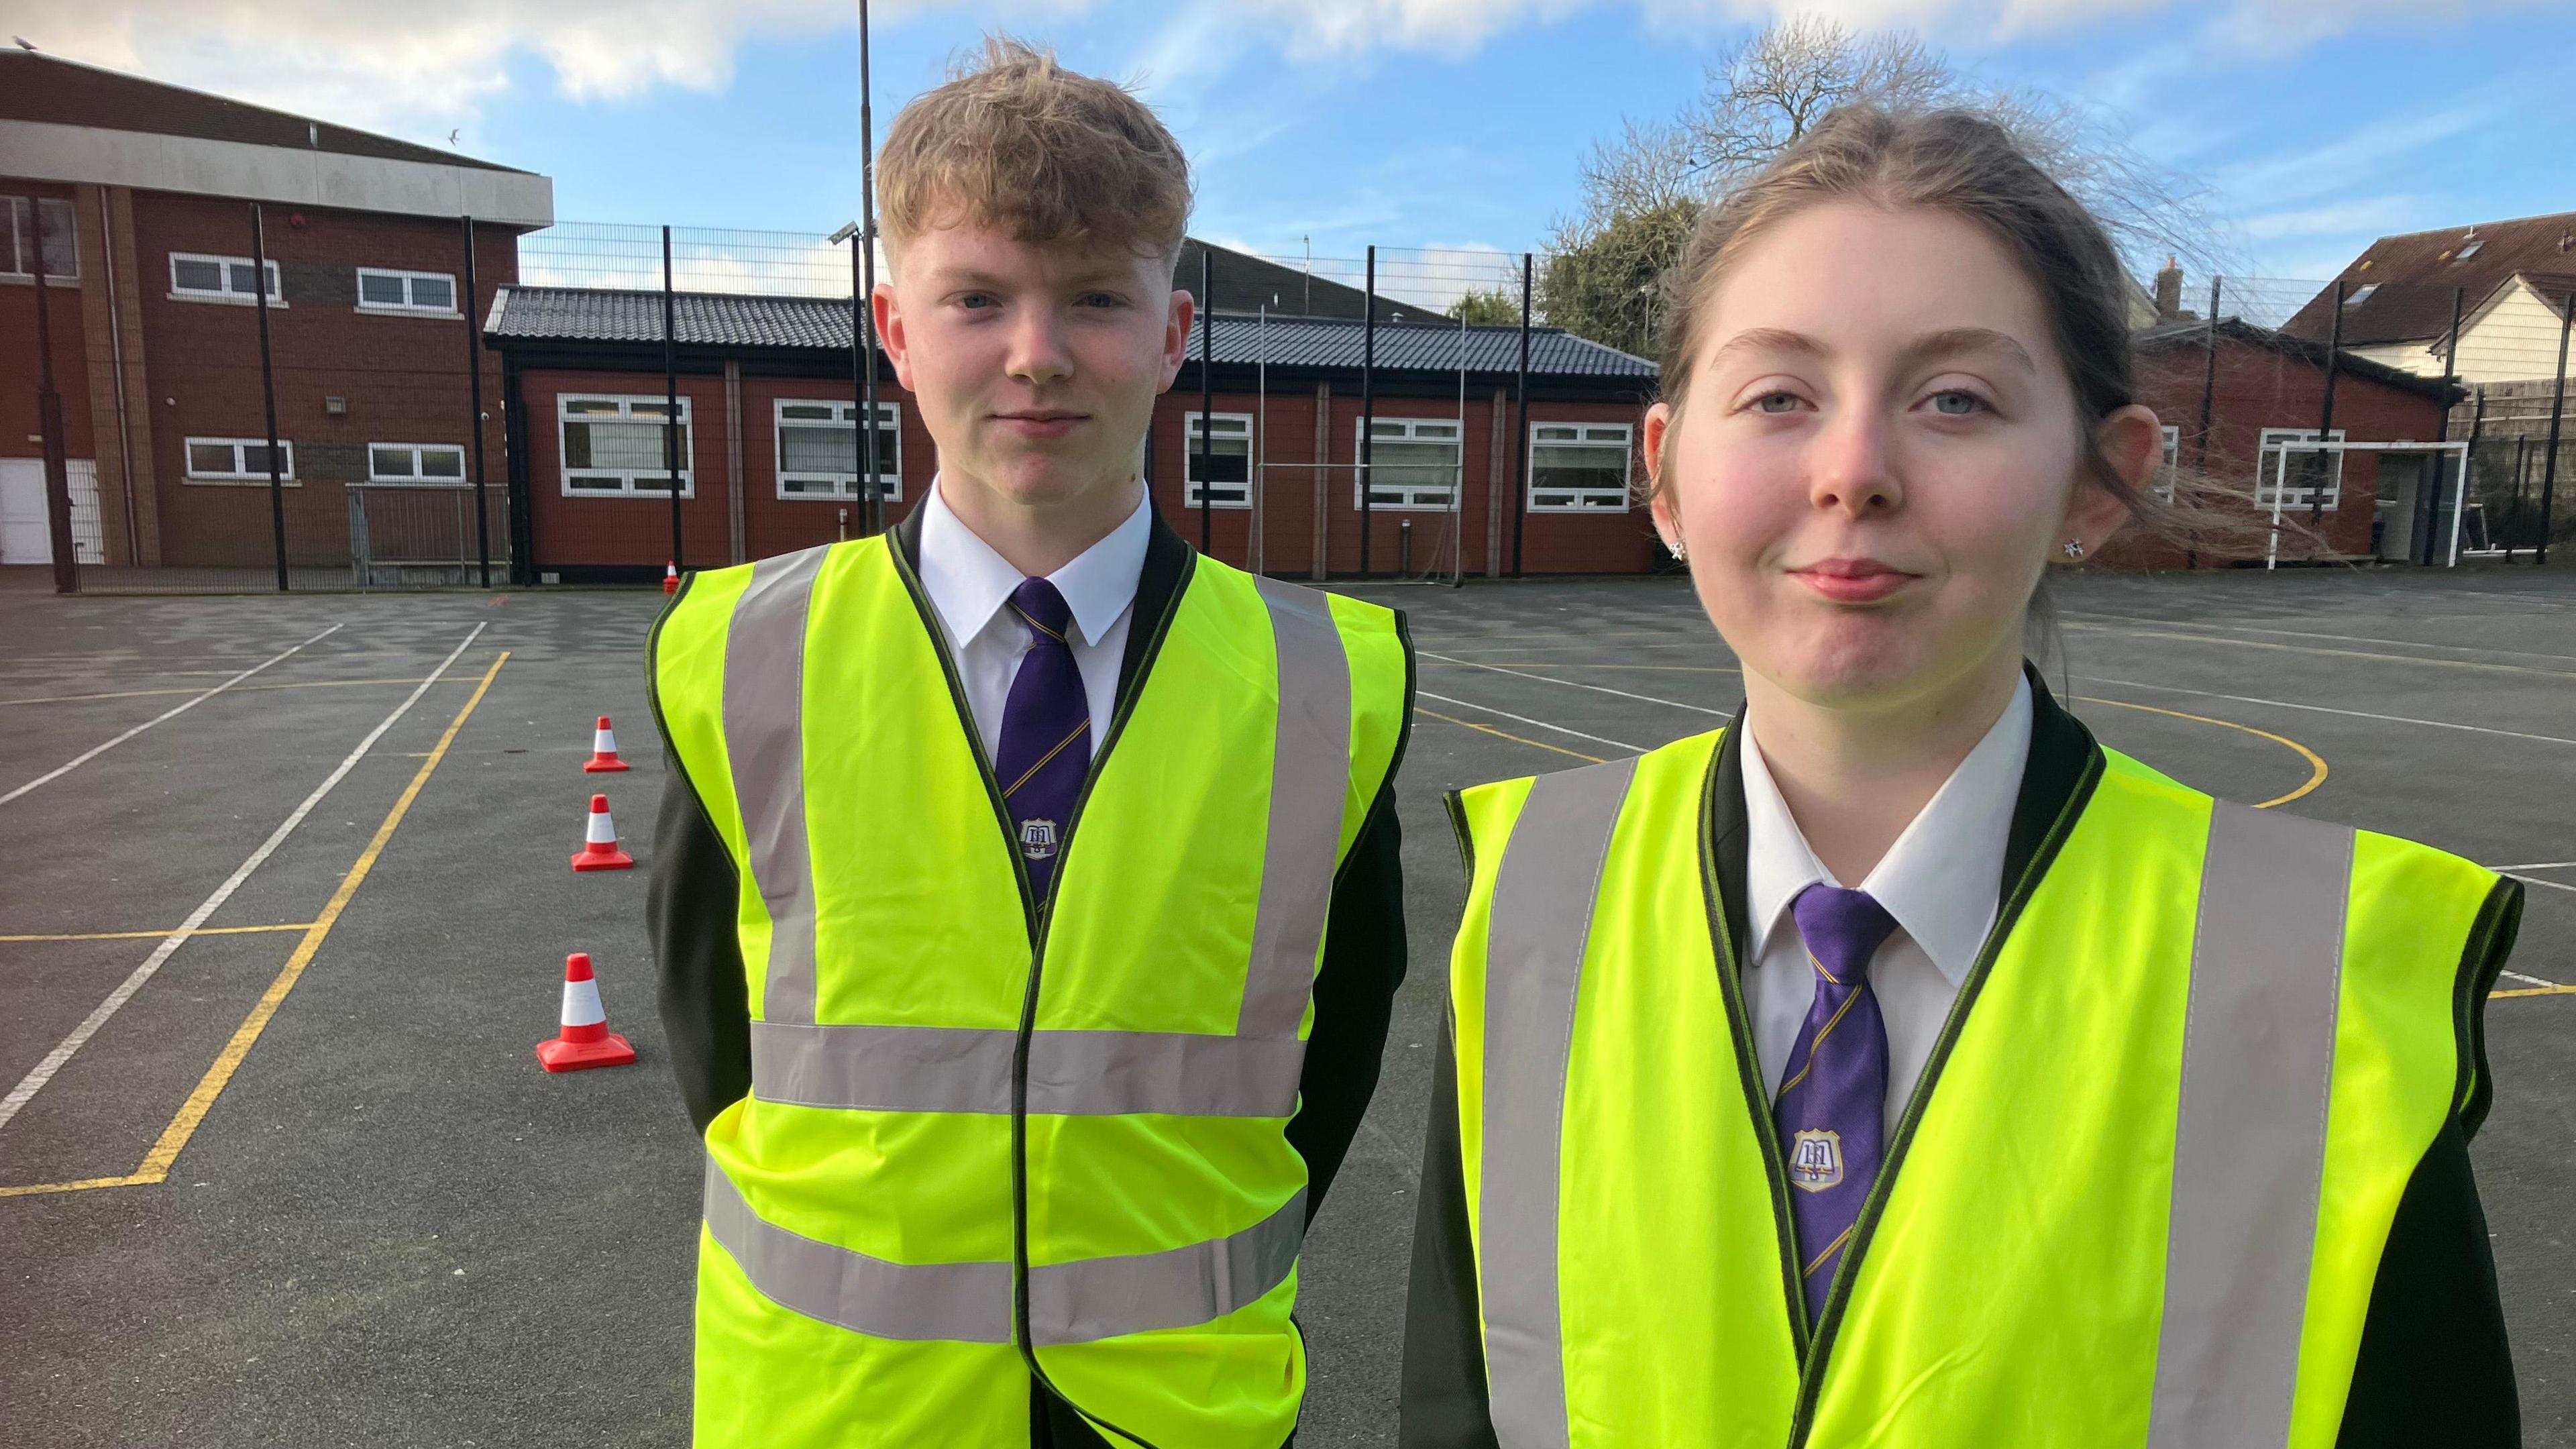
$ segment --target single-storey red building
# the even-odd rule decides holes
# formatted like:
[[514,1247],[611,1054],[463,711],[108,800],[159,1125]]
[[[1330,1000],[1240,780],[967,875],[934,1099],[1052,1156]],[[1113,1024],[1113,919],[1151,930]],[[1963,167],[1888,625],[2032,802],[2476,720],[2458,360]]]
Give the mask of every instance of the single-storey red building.
[[[1157,401],[1144,470],[1164,516],[1218,558],[1277,575],[1312,578],[1459,571],[1469,574],[1642,572],[1658,565],[1659,547],[1639,495],[1639,425],[1656,383],[1654,364],[1552,328],[1531,329],[1526,411],[1531,467],[1516,508],[1514,441],[1521,429],[1519,328],[1379,322],[1370,367],[1365,323],[1357,318],[1221,314],[1213,320],[1212,419],[1202,459],[1200,332],[1174,388]],[[660,292],[514,286],[500,290],[484,329],[502,359],[516,559],[526,582],[657,578],[675,553],[665,445],[666,401]],[[865,532],[848,300],[690,293],[674,298],[682,568],[727,565]],[[919,500],[937,470],[934,449],[910,399],[879,363],[879,493],[890,521]],[[1376,486],[1363,514],[1357,472],[1365,414]]]

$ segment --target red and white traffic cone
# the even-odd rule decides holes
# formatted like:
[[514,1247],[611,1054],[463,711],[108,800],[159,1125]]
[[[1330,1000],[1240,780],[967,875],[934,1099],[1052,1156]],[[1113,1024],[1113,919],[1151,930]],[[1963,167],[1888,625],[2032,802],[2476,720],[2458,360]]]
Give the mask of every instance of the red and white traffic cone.
[[661,590],[667,595],[674,594],[678,591],[680,581],[676,569],[676,561],[666,561],[666,573]]
[[637,1058],[627,1039],[608,1030],[601,999],[588,953],[571,953],[566,962],[558,1038],[539,1043],[534,1050],[546,1071],[557,1072],[630,1064]]
[[618,755],[616,743],[609,716],[598,716],[595,731],[594,754],[584,767],[584,772],[622,772],[631,768]]
[[593,795],[587,820],[585,847],[570,857],[571,868],[576,872],[629,869],[635,864],[633,858],[618,846],[606,795]]

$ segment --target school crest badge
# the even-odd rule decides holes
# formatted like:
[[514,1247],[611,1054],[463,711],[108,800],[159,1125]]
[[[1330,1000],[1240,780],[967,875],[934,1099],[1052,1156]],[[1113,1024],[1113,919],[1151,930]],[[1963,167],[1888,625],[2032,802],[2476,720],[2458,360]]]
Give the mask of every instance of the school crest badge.
[[1787,1172],[1792,1185],[1810,1192],[1821,1192],[1839,1185],[1844,1179],[1843,1153],[1838,1132],[1830,1130],[1805,1130],[1795,1134],[1788,1157]]
[[1032,860],[1044,860],[1056,854],[1058,846],[1058,835],[1056,822],[1044,819],[1031,819],[1022,822],[1019,833],[1019,843],[1025,858]]

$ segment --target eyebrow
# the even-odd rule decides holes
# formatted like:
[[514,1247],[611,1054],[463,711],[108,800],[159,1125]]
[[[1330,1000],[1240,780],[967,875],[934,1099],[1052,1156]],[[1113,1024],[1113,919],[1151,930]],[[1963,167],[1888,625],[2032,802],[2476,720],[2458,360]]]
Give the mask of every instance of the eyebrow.
[[[2027,349],[2008,334],[1989,328],[1967,326],[1940,330],[1908,343],[1898,354],[1899,370],[1909,369],[1931,360],[1971,352],[1996,353],[2035,374],[2039,369]],[[1713,362],[1736,352],[1755,351],[1798,353],[1819,358],[1830,356],[1830,349],[1817,339],[1788,329],[1767,327],[1750,329],[1731,338],[1710,356]]]

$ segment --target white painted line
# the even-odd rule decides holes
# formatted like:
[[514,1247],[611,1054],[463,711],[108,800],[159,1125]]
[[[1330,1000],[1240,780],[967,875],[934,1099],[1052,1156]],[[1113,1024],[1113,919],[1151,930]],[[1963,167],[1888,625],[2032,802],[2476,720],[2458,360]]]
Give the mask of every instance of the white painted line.
[[219,693],[275,664],[343,627],[336,624],[260,663],[233,676],[161,714],[116,736],[76,757],[63,765],[0,796],[0,805],[4,805],[63,775],[120,744],[188,710]]
[[2116,624],[2157,625],[2174,628],[2237,632],[2334,641],[2346,643],[2366,643],[2466,653],[2489,654],[2576,663],[2576,655],[2568,655],[2398,639],[2391,639],[2196,621],[2161,620],[2134,616],[2088,614],[2067,614],[2069,621],[2106,620]]
[[2526,884],[2572,892],[2576,892],[2576,885],[2527,876],[2513,874],[2513,878]]
[[1421,691],[1417,688],[1416,697],[1471,709],[1524,724],[1581,739],[1641,753],[1648,748],[1498,709],[1482,704]]
[[81,1023],[0,1100],[0,1127],[4,1127],[82,1047],[158,970],[191,934],[213,915],[348,774],[375,743],[417,702],[487,626],[479,622],[450,655],[374,728],[229,877],[167,937]]
[[2530,675],[2576,683],[2576,671],[2542,669],[2526,666],[2285,644],[2211,634],[2135,628],[2107,624],[2085,623],[2069,618],[2064,627],[2095,632],[2113,632],[2132,636],[2229,645],[2244,648],[2416,664],[2448,668]]
[[2562,869],[2576,866],[2576,861],[2559,861],[2516,864],[2488,867],[2501,873],[2511,873],[2525,871]]
[[1421,651],[1419,656],[1461,666],[1480,669],[1624,698],[1729,719],[1733,717],[1731,712],[1602,686],[1583,683],[1425,651]]
[[2536,987],[2556,987],[2560,984],[2510,970],[2500,970],[2499,975]]
[[2385,714],[2123,680],[2101,676],[2076,676],[2097,683],[2312,712],[2454,730],[2494,736],[2576,746],[2574,739],[2433,720]]

